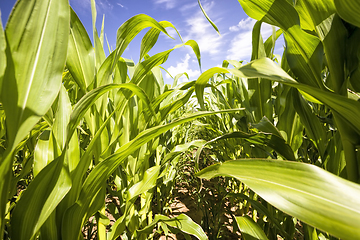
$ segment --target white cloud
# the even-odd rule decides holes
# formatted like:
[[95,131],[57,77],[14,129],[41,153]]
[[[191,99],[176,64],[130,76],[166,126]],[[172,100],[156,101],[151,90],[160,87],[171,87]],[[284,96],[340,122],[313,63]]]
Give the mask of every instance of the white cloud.
[[180,11],[184,13],[185,13],[190,10],[198,6],[198,3],[189,3],[191,4],[186,4],[179,8]]
[[171,9],[175,7],[176,3],[176,0],[155,0],[154,3],[157,4],[165,4],[165,8],[167,9]]
[[[235,27],[239,29],[235,31],[245,30],[238,34],[231,40],[230,47],[227,52],[227,59],[242,60],[250,60],[251,56],[252,48],[252,28],[256,21],[248,20],[250,18],[240,21],[238,25],[233,27]],[[261,29],[261,33],[264,40],[272,34],[272,26],[267,24],[263,23]]]
[[233,26],[230,27],[229,30],[234,32],[236,31],[243,30],[247,30],[252,29],[252,28],[256,22],[256,20],[249,17],[245,19],[242,19],[237,25]]
[[200,11],[199,13],[192,17],[186,20],[187,30],[187,34],[184,38],[185,41],[192,39],[198,43],[201,53],[208,53],[213,56],[217,55],[221,50],[222,41],[222,36],[219,36],[210,24],[203,15]]
[[[175,67],[173,66],[169,67],[167,70],[174,78],[177,74],[186,72],[189,76],[190,80],[191,79],[197,78],[200,74],[200,71],[191,69],[190,66],[189,61],[191,60],[191,56],[188,54],[186,54],[185,59],[182,59],[182,62],[178,62]],[[187,80],[186,76],[182,76],[179,80],[179,84],[181,82],[187,81]],[[166,79],[170,79],[170,75],[166,75]],[[192,62],[195,61],[192,58]],[[191,64],[192,66],[193,64],[191,63]]]

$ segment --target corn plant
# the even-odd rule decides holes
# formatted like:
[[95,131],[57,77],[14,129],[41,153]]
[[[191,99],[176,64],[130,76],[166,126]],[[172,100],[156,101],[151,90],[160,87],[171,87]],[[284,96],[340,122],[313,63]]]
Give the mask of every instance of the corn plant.
[[[200,52],[197,43],[192,40],[152,56],[147,55],[162,32],[168,35],[165,28],[174,26],[168,21],[158,22],[149,16],[142,14],[132,17],[118,28],[116,47],[107,57],[104,52],[104,33],[102,27],[100,37],[95,27],[96,19],[95,1],[91,1],[93,21],[93,45],[81,22],[66,0],[57,1],[39,0],[30,2],[22,0],[15,5],[4,30],[1,25],[0,38],[1,62],[0,73],[1,99],[0,222],[1,238],[22,239],[79,239],[83,233],[89,240],[95,233],[98,239],[115,239],[121,236],[128,239],[145,239],[158,233],[179,232],[194,235],[200,239],[206,239],[204,231],[186,215],[170,218],[161,214],[165,211],[161,208],[158,215],[153,213],[153,202],[163,196],[155,193],[174,178],[174,164],[177,156],[196,143],[183,145],[183,141],[169,136],[169,130],[197,118],[218,113],[240,111],[236,109],[213,112],[206,111],[189,113],[179,118],[179,109],[188,101],[195,90],[195,82],[172,87],[164,84],[159,65],[164,63],[174,49],[184,46],[191,46],[200,63]],[[131,40],[142,30],[149,27],[140,47],[140,59],[137,63],[121,57]],[[92,231],[91,226],[96,226],[96,232]],[[110,225],[109,214],[113,217]]]
[[[269,141],[266,145],[282,155],[281,160],[265,159],[248,159],[229,161],[208,167],[198,173],[198,177],[207,178],[222,175],[236,178],[249,187],[263,199],[280,210],[308,224],[304,228],[306,239],[316,239],[321,236],[331,239],[331,235],[343,239],[354,239],[359,238],[360,223],[359,218],[359,160],[358,156],[359,132],[358,116],[360,107],[358,100],[358,48],[354,41],[359,41],[357,33],[359,28],[355,7],[357,3],[346,1],[319,1],[313,0],[303,1],[269,0],[260,1],[240,0],[240,4],[249,16],[259,21],[253,28],[253,50],[252,61],[245,65],[235,64],[235,68],[212,68],[203,73],[196,82],[196,93],[203,108],[204,104],[203,97],[204,89],[210,77],[215,74],[230,74],[232,83],[236,78],[257,79],[248,84],[249,89],[256,87],[266,92],[262,94],[253,94],[250,100],[244,101],[242,107],[246,107],[250,113],[255,108],[257,112],[251,115],[256,122],[264,115],[271,120],[252,125],[257,129],[277,137],[290,147],[289,155],[285,155],[286,147],[276,148],[280,146],[278,142],[272,147]],[[286,45],[281,65],[274,63],[269,41],[263,42],[260,35],[259,26],[263,22],[277,26],[284,35]],[[264,232],[255,221],[246,217],[235,217],[245,239],[250,238],[264,239],[277,237]],[[231,138],[252,138],[242,133],[230,132],[213,140]],[[253,202],[253,207],[259,211],[264,209],[246,196],[241,197]],[[273,88],[269,81],[277,81],[277,86]],[[275,96],[274,101],[267,101],[271,95]],[[309,226],[317,228],[328,233],[322,233]],[[275,31],[272,40],[277,38]],[[263,211],[266,216],[272,215]],[[285,234],[277,234],[286,238]]]

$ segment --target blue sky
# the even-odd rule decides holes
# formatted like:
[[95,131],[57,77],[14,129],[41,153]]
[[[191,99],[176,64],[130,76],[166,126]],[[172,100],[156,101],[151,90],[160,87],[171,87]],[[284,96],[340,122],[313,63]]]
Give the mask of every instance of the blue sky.
[[[116,34],[117,30],[126,20],[135,15],[142,13],[149,15],[159,22],[165,20],[172,23],[179,31],[184,41],[192,39],[196,41],[199,45],[201,53],[202,70],[221,65],[223,60],[227,59],[238,60],[249,60],[251,53],[251,33],[253,25],[255,21],[247,17],[237,0],[202,0],[201,2],[208,15],[215,23],[219,29],[221,36],[218,35],[203,15],[198,5],[197,0],[96,0],[97,10],[97,24],[98,32],[100,32],[103,15],[105,15],[105,33],[111,47],[114,48],[116,44]],[[200,73],[196,58],[190,47],[183,47],[172,52],[168,60],[163,66],[174,76],[179,73],[187,72],[192,80],[196,79]],[[92,37],[92,26],[90,0],[70,0],[70,4],[77,14],[88,32],[91,39]],[[167,50],[182,42],[173,30],[169,28],[169,32],[176,40],[172,39],[162,33],[154,49],[148,54],[152,55],[159,52]],[[144,29],[133,41],[123,55],[123,57],[132,59],[136,62],[139,60],[141,37],[147,32]],[[16,1],[14,0],[0,0],[0,8],[3,25],[5,25],[12,8]],[[271,26],[263,25],[262,32],[264,38],[268,37],[272,32]],[[281,53],[283,43],[278,43],[275,52]],[[164,78],[167,83],[171,83],[172,79],[164,72]]]

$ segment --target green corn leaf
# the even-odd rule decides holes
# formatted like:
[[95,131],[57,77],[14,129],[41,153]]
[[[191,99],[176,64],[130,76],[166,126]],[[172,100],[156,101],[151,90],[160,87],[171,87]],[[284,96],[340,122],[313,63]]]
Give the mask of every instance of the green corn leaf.
[[43,224],[54,211],[60,202],[71,188],[71,180],[67,169],[63,165],[64,155],[62,155],[50,163],[37,175],[24,192],[21,198],[18,202],[13,212],[11,223],[12,226],[16,226],[22,231],[14,231],[11,239],[20,240],[31,239],[40,229]]
[[312,112],[311,108],[307,102],[299,95],[296,90],[292,89],[289,91],[293,98],[293,106],[300,117],[300,119],[306,130],[306,134],[308,135],[311,140],[313,140],[315,145],[318,149],[321,157],[324,157],[326,146],[327,140],[326,129],[320,121],[318,117]]
[[65,65],[69,28],[69,6],[67,0],[54,1],[47,0],[43,1],[19,1],[14,8],[10,16],[5,29],[6,51],[6,68],[4,76],[6,80],[2,84],[1,98],[6,117],[8,144],[7,152],[4,156],[0,164],[0,187],[1,191],[0,206],[0,225],[1,239],[3,234],[5,208],[8,197],[8,191],[11,167],[13,158],[13,152],[17,146],[46,112],[50,108],[60,89],[63,69]]
[[60,89],[63,69],[65,64],[69,26],[69,12],[67,0],[55,1],[33,1],[32,2],[22,1],[17,4],[9,18],[5,31],[5,34],[8,46],[7,57],[8,62],[5,75],[7,80],[3,84],[3,104],[7,118],[7,127],[10,145],[14,147],[24,138],[36,123],[48,110],[55,99]]
[[64,149],[67,137],[67,135],[66,128],[68,124],[70,119],[70,115],[72,111],[71,103],[66,90],[64,86],[62,86],[59,94],[57,110],[55,114],[55,119],[52,127],[53,129],[53,133],[54,135],[59,149],[62,150]]
[[173,218],[169,218],[169,217],[163,215],[157,214],[154,219],[153,222],[146,227],[140,230],[137,231],[140,233],[150,233],[152,232],[155,225],[160,222],[172,227],[178,228],[181,231],[188,234],[192,235],[196,237],[200,240],[208,239],[202,228],[189,217],[188,216],[184,214],[180,214],[179,216]]
[[209,17],[206,13],[204,9],[201,4],[200,0],[198,0],[198,3],[201,10],[208,21],[213,27],[218,34],[220,35],[220,33],[216,25],[215,24]]
[[102,185],[102,184],[129,155],[139,149],[144,144],[176,126],[200,117],[212,115],[218,113],[236,112],[240,109],[232,109],[230,110],[226,110],[214,112],[199,112],[189,115],[178,120],[162,126],[159,126],[143,131],[132,140],[118,149],[117,152],[105,159],[97,165],[84,182],[78,201],[66,211],[65,218],[73,220],[63,222],[62,234],[63,238],[70,239],[77,239],[79,232],[78,232],[87,217],[91,216],[94,213],[88,212],[88,208],[93,198],[88,196],[94,196],[98,192]]
[[197,43],[193,40],[190,40],[185,43],[177,45],[173,48],[163,52],[156,54],[142,62],[137,65],[133,76],[131,82],[135,84],[139,84],[150,70],[166,61],[169,55],[172,51],[176,49],[184,46],[187,45],[191,47],[196,55],[200,66],[200,51]]
[[350,23],[358,27],[360,27],[360,21],[359,17],[360,13],[360,2],[356,0],[334,0],[334,1],[336,8],[337,13],[339,14],[341,18]]
[[94,49],[91,42],[89,37],[84,27],[75,12],[71,9],[70,33],[69,40],[67,56],[66,65],[78,86],[85,95],[87,87],[94,81],[95,74],[95,70]]
[[225,176],[234,177],[248,185],[251,189],[268,202],[282,211],[295,217],[315,227],[325,231],[337,237],[344,239],[353,239],[360,238],[360,202],[357,196],[360,194],[360,185],[356,184],[341,178],[313,165],[296,162],[281,161],[275,160],[247,159],[242,160],[228,161],[221,164],[216,164],[204,169],[197,174],[198,177],[209,179],[216,176]]
[[225,197],[241,198],[251,203],[252,208],[256,209],[259,212],[268,217],[273,224],[278,228],[281,233],[282,234],[287,238],[291,238],[289,234],[282,228],[284,228],[274,214],[270,211],[261,203],[256,200],[255,200],[244,194],[240,193],[230,193]]
[[81,119],[82,119],[86,112],[92,105],[97,99],[107,92],[113,89],[120,89],[122,88],[130,90],[138,95],[144,102],[148,104],[150,111],[154,112],[151,107],[150,102],[143,90],[137,86],[131,83],[125,83],[123,84],[110,84],[102,86],[91,91],[82,98],[78,102],[74,107],[74,109],[70,117],[70,121],[67,128],[68,130],[67,142],[69,142],[72,135]]
[[[239,131],[236,131],[236,132],[225,134],[210,141],[205,144],[207,144],[215,142],[224,139],[241,138],[249,142],[249,143],[261,145],[266,145],[276,151],[283,156],[288,160],[295,160],[295,157],[293,152],[290,146],[286,144],[284,139],[274,134],[264,133],[263,132],[251,134]],[[198,163],[199,159],[202,150],[205,146],[204,144],[202,147],[197,150],[196,157]]]
[[[142,40],[140,50],[140,56],[139,60],[140,62],[149,51],[150,51],[157,41],[159,35],[161,31],[159,29],[155,28],[151,28],[145,35]],[[173,24],[167,21],[162,21],[158,23],[165,28],[170,27],[174,29],[177,33],[181,40],[182,40],[182,38],[180,34]]]
[[[93,27],[93,34],[95,54],[95,63],[96,69],[99,69],[101,65],[105,59],[106,58],[103,46],[103,41],[99,38],[98,33],[96,27],[96,22],[97,14],[95,0],[91,0],[92,21]],[[103,31],[104,21],[103,21],[101,33],[103,34]]]
[[344,81],[344,65],[346,50],[346,40],[348,33],[341,20],[337,14],[335,14],[336,11],[334,3],[331,1],[311,0],[313,1],[298,1],[296,5],[296,10],[298,11],[302,25],[304,24],[311,25],[307,29],[311,31],[315,31],[322,42],[323,43],[326,60],[330,73],[326,80],[326,85],[336,92],[342,92],[344,95],[345,88],[342,88]]
[[36,146],[34,150],[34,156],[33,173],[35,177],[39,174],[39,172],[51,162],[54,158],[54,153],[53,146],[54,148],[53,142],[51,139],[51,131],[49,130],[45,130],[39,137]]
[[322,44],[318,38],[312,35],[307,33],[300,28],[300,21],[298,13],[292,5],[287,0],[263,0],[259,1],[251,0],[239,0],[244,10],[250,17],[279,27],[284,30],[284,35],[286,43],[286,54],[288,62],[292,70],[299,79],[300,82],[313,86],[323,88],[323,83],[321,79],[322,62],[323,54]]
[[216,73],[230,73],[241,78],[255,78],[260,77],[265,79],[277,81],[289,86],[294,87],[307,93],[318,100],[323,103],[342,116],[346,116],[346,119],[344,119],[353,130],[355,131],[354,134],[360,134],[360,124],[358,120],[360,117],[360,103],[358,102],[328,91],[319,89],[308,85],[302,84],[296,81],[291,77],[274,62],[267,58],[263,58],[251,62],[237,69],[228,69],[217,67],[212,68],[204,72],[198,79],[195,85],[196,93],[199,103],[204,105],[203,97],[203,93],[206,83],[211,76]]
[[129,202],[133,199],[137,197],[141,194],[149,190],[155,186],[156,186],[156,181],[159,175],[160,170],[160,166],[155,166],[146,170],[143,177],[141,181],[133,185],[128,191],[127,198],[127,202]]
[[162,25],[152,18],[144,14],[140,14],[131,18],[121,25],[117,32],[117,39],[116,48],[105,60],[99,70],[97,75],[97,79],[100,79],[98,86],[104,85],[112,82],[111,77],[117,64],[118,60],[129,44],[136,35],[145,28],[150,27],[157,29],[163,32],[171,38],[170,36]]
[[235,217],[237,223],[240,229],[242,236],[244,240],[267,240],[268,238],[258,224],[255,223],[254,220],[247,216],[244,216],[240,217]]

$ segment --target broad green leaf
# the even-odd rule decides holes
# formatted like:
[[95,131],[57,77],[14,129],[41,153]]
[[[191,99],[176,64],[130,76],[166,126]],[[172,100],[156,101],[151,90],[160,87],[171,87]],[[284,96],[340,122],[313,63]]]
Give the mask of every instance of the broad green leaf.
[[254,222],[254,220],[247,216],[243,216],[241,217],[235,217],[237,223],[240,229],[241,233],[242,236],[244,240],[266,240],[268,239],[264,232],[260,227],[259,225]]
[[360,199],[357,197],[360,193],[360,185],[356,184],[341,178],[313,165],[296,162],[281,161],[275,160],[245,159],[243,160],[228,161],[220,164],[213,165],[204,169],[197,174],[198,177],[209,179],[216,176],[225,176],[234,177],[243,182],[265,200],[282,211],[299,219],[302,221],[342,239],[353,239],[360,238]]
[[262,22],[261,21],[257,21],[254,26],[252,32],[252,53],[251,60],[260,59],[258,58],[266,57],[266,55],[263,40],[260,30],[261,30],[261,26]]
[[117,55],[120,56],[134,37],[142,30],[145,28],[150,27],[156,28],[160,30],[170,37],[171,39],[171,36],[170,36],[162,25],[152,18],[144,14],[140,14],[131,18],[123,24],[120,27],[117,32],[117,44],[116,42],[117,50]]
[[7,127],[10,146],[13,148],[24,138],[36,123],[49,109],[56,97],[60,89],[63,69],[65,65],[69,28],[69,9],[67,0],[53,1],[48,0],[46,1],[20,1],[15,7],[6,25],[5,34],[8,46],[7,55],[8,62],[5,75],[6,80],[3,84],[3,104],[7,118]]
[[181,231],[194,236],[198,238],[199,240],[208,239],[205,233],[202,228],[189,217],[188,216],[184,214],[180,214],[179,216],[171,218],[168,217],[163,215],[157,214],[154,219],[153,222],[143,229],[137,231],[140,233],[144,232],[145,233],[151,233],[156,224],[160,222],[163,223],[167,224],[169,226],[177,228]]
[[58,238],[58,226],[56,223],[56,212],[54,211],[45,222],[42,226],[40,230],[40,234],[43,239],[48,239],[57,240]]
[[46,166],[34,179],[23,193],[14,210],[11,222],[11,226],[18,226],[16,227],[22,231],[13,231],[12,239],[19,240],[31,239],[40,229],[43,224],[54,211],[57,206],[71,188],[71,180],[67,169],[63,166],[64,154]]
[[346,53],[347,61],[348,66],[347,67],[350,74],[350,81],[353,88],[351,88],[357,92],[360,92],[360,80],[359,82],[360,76],[360,44],[359,46],[358,41],[360,38],[360,28],[356,28],[358,29],[355,29],[353,34],[348,38],[347,43],[347,49]]
[[274,50],[275,50],[275,44],[276,40],[280,37],[283,32],[281,29],[280,29],[275,32],[274,33],[275,29],[273,27],[273,34],[266,40],[264,44],[266,55],[267,57],[272,58]]
[[46,112],[50,108],[60,89],[63,69],[65,65],[69,28],[69,6],[67,0],[54,1],[47,0],[43,1],[19,1],[15,6],[10,16],[5,29],[6,51],[6,68],[4,76],[5,81],[2,84],[2,92],[0,93],[4,110],[6,114],[6,123],[8,142],[7,152],[4,156],[0,164],[0,187],[1,191],[0,208],[0,231],[2,236],[4,225],[4,215],[9,189],[9,179],[11,179],[11,167],[13,159],[13,152],[17,146]]
[[53,147],[54,147],[51,140],[51,131],[49,130],[45,130],[39,137],[37,144],[34,150],[34,156],[33,173],[35,178],[41,170],[49,164],[54,158],[54,152]]
[[59,149],[62,150],[64,149],[67,137],[67,130],[66,128],[68,124],[70,119],[70,115],[72,111],[71,103],[66,90],[64,86],[62,86],[59,93],[58,104],[57,109],[55,115],[55,119],[52,128],[55,139]]
[[156,181],[158,177],[160,169],[160,166],[155,166],[146,170],[143,177],[141,181],[133,185],[128,191],[127,198],[127,202],[129,202],[134,198],[138,197],[141,194],[149,190],[155,186],[156,186]]
[[296,75],[300,82],[313,86],[323,88],[323,83],[321,79],[322,62],[323,54],[322,44],[318,38],[304,31],[300,27],[300,21],[298,13],[292,5],[285,0],[263,0],[259,1],[251,0],[239,0],[244,10],[250,17],[279,27],[284,30],[284,34],[286,45],[285,53],[289,64],[292,70]]
[[174,89],[178,84],[178,79],[184,75],[185,75],[188,80],[190,80],[189,75],[185,72],[181,73],[180,73],[175,76],[172,86]]
[[311,0],[313,1],[297,1],[296,8],[300,16],[302,26],[304,23],[311,26],[306,28],[311,31],[315,31],[322,42],[323,43],[325,55],[330,73],[326,80],[327,85],[336,92],[342,92],[344,95],[345,88],[343,88],[344,78],[344,67],[343,67],[345,59],[347,31],[338,15],[334,13],[336,12],[334,3],[331,1]]
[[301,123],[305,126],[306,133],[313,142],[318,149],[321,157],[324,157],[326,147],[327,139],[326,130],[324,126],[320,121],[318,117],[313,113],[307,101],[299,95],[296,90],[292,89],[291,88],[290,92],[293,102],[293,106],[297,113],[300,117]]
[[71,12],[70,31],[68,49],[67,55],[66,66],[84,95],[87,91],[87,87],[94,81],[95,73],[95,62],[94,49],[91,42],[89,37],[84,27],[75,12],[71,8]]
[[162,25],[152,18],[144,14],[139,14],[129,19],[125,23],[120,26],[117,32],[117,39],[116,48],[105,60],[102,64],[99,70],[97,75],[97,79],[99,79],[99,83],[94,87],[101,86],[107,84],[112,83],[111,77],[114,71],[117,64],[118,60],[129,44],[136,35],[145,28],[150,27],[160,30],[166,34],[170,37],[165,29]]
[[239,109],[228,110],[213,112],[199,112],[189,115],[178,120],[162,126],[162,125],[151,128],[143,131],[132,140],[126,144],[122,146],[113,154],[99,163],[89,175],[85,181],[81,190],[79,198],[75,204],[66,211],[65,218],[73,220],[63,222],[62,234],[63,238],[70,239],[77,239],[80,232],[78,232],[87,217],[91,216],[94,213],[88,212],[88,207],[93,199],[88,196],[95,196],[100,189],[102,184],[129,155],[139,149],[144,144],[176,126],[200,117],[212,115],[218,113],[236,112]]
[[276,127],[281,133],[283,137],[293,150],[295,154],[301,145],[303,138],[303,130],[304,128],[301,123],[299,116],[294,109],[292,92],[290,87],[282,84],[279,84],[277,88],[277,96],[275,106],[275,110],[278,116],[278,122]]
[[360,21],[359,17],[360,13],[360,2],[357,0],[334,0],[337,12],[340,16],[341,18],[350,23],[358,27],[360,27]]

